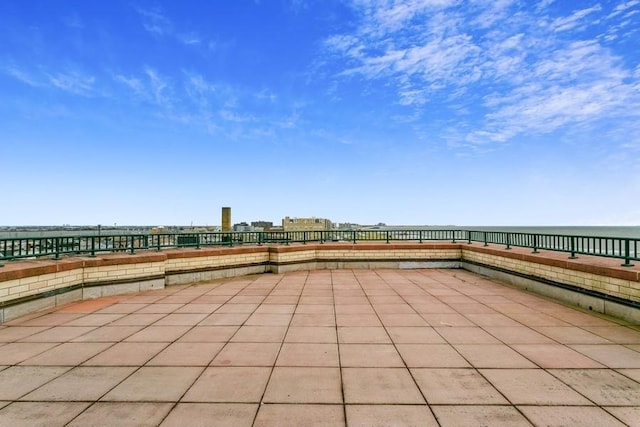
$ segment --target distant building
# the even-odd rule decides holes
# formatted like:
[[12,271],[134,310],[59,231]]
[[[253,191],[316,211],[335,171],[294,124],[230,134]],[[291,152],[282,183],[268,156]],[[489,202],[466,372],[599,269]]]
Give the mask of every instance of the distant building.
[[261,229],[265,231],[270,231],[273,227],[273,222],[269,221],[253,221],[252,223],[251,221],[251,226],[257,229]]
[[282,226],[284,231],[320,231],[329,230],[332,228],[332,224],[330,220],[321,218],[291,218],[287,216],[282,221]]
[[250,226],[249,224],[245,222],[241,222],[233,225],[233,231],[236,232],[244,232],[255,231],[254,227]]

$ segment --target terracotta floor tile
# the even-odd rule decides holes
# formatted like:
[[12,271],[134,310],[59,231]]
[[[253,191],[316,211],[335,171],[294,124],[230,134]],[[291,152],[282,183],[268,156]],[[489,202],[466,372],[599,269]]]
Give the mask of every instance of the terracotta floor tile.
[[145,328],[125,339],[126,342],[172,342],[184,335],[190,328],[189,326],[157,326],[153,325]]
[[423,404],[426,403],[410,375],[408,370],[404,368],[342,368],[342,378],[345,398],[345,402],[349,404]]
[[347,421],[349,426],[357,427],[386,426],[407,426],[436,427],[438,424],[428,406],[424,405],[346,405],[346,411]]
[[251,427],[253,423],[258,407],[257,404],[202,403],[201,403],[179,403],[168,415],[161,425],[163,427],[203,426],[208,423],[215,424],[216,427]]
[[264,396],[264,403],[342,403],[342,393],[339,368],[325,367],[275,367]]
[[157,303],[154,304],[150,304],[143,308],[140,309],[135,313],[140,314],[168,314],[173,312],[179,309],[185,305],[181,303],[162,303],[164,304]]
[[141,401],[150,401],[173,402],[178,401],[184,393],[193,383],[203,370],[201,367],[142,367],[126,379],[104,396],[101,401],[126,401],[130,402]]
[[589,358],[570,348],[560,344],[518,344],[510,346],[516,351],[543,368],[602,368],[604,366],[590,358]]
[[227,343],[210,364],[214,366],[266,366],[270,367],[274,365],[280,347],[280,343],[242,343]]
[[483,329],[498,339],[506,344],[554,344],[554,341],[530,328],[523,326],[519,327],[484,327]]
[[18,364],[25,360],[33,357],[56,346],[59,344],[48,342],[44,343],[36,342],[18,342],[16,343],[9,343],[0,347],[0,365],[13,365]]
[[179,309],[174,311],[175,314],[184,313],[205,313],[210,314],[217,310],[222,304],[218,304],[210,303],[211,304],[203,303],[190,303],[184,305]]
[[244,323],[250,315],[249,313],[235,313],[217,314],[215,313],[202,320],[199,324],[199,326],[231,326],[235,325],[239,326],[244,324]]
[[44,331],[29,336],[22,339],[21,342],[57,342],[59,343],[71,340],[95,329],[93,326],[56,326]]
[[295,313],[306,314],[328,314],[333,315],[335,311],[333,305],[323,304],[301,304],[296,307]]
[[536,368],[536,365],[518,353],[508,346],[503,344],[455,344],[454,347],[469,363],[476,368]]
[[298,303],[300,305],[333,305],[334,301],[333,300],[333,296],[330,295],[326,296],[308,296],[302,295]]
[[133,367],[76,367],[61,375],[46,384],[23,397],[22,400],[49,401],[86,401],[97,400],[131,374],[137,368]]
[[611,344],[595,344],[593,345],[571,345],[570,347],[576,351],[584,355],[601,363],[607,367],[614,368],[640,368],[640,354],[632,350],[621,345]]
[[21,362],[22,365],[57,366],[74,366],[80,364],[104,350],[112,345],[112,343],[63,343],[38,355]]
[[246,320],[245,325],[254,326],[288,326],[292,318],[292,314],[253,314]]
[[400,314],[380,313],[379,315],[380,319],[385,327],[404,326],[428,326],[428,324],[420,315],[415,313],[409,314]]
[[538,426],[578,426],[585,427],[590,426],[594,427],[607,426],[623,426],[626,425],[617,420],[603,409],[595,407],[573,406],[520,406],[519,408],[528,419]]
[[208,367],[202,374],[185,395],[181,401],[186,402],[234,403],[259,403],[265,389],[272,368],[260,367]]
[[476,314],[471,313],[464,315],[475,324],[482,327],[487,326],[521,326],[519,323],[508,317],[504,315],[499,313],[489,314]]
[[112,326],[124,326],[122,325],[131,326],[147,326],[152,324],[166,315],[167,314],[161,313],[154,313],[146,314],[134,313],[125,316],[111,323]]
[[181,325],[192,326],[196,325],[206,317],[208,316],[208,313],[172,313],[155,322],[153,326],[168,326]]
[[215,309],[216,314],[241,313],[254,313],[259,306],[260,305],[255,303],[247,304],[239,304],[227,303],[219,307],[216,311]]
[[284,305],[297,304],[299,298],[298,295],[274,295],[272,294],[264,299],[263,304],[271,304]]
[[602,409],[604,409],[629,426],[637,427],[640,426],[640,408],[640,407],[606,407]]
[[634,380],[639,383],[640,383],[640,369],[617,369],[616,371]]
[[294,405],[280,404],[266,404],[260,406],[254,425],[256,427],[297,427],[301,426],[310,427],[344,427],[345,423],[344,418],[344,411],[342,405],[302,405],[298,404]]
[[174,342],[159,353],[152,359],[146,363],[147,366],[207,366],[225,344],[221,342],[214,342],[210,343],[202,342]]
[[195,326],[178,339],[179,342],[227,342],[236,332],[240,327],[238,326]]
[[0,371],[0,400],[15,400],[57,377],[63,374],[71,368],[64,367],[41,367],[13,366]]
[[264,296],[256,295],[248,295],[250,296],[244,295],[237,295],[230,299],[228,302],[232,304],[236,304],[253,303],[260,304],[265,298]]
[[0,409],[0,419],[3,426],[20,427],[47,427],[64,426],[91,404],[88,402],[15,402]]
[[435,369],[415,368],[410,370],[419,387],[426,399],[428,404],[475,404],[480,405],[509,404],[492,385],[488,382],[474,369]]
[[461,406],[449,405],[447,406],[430,406],[442,427],[474,427],[478,426],[505,427],[530,427],[531,425],[513,406],[475,406],[467,405]]
[[413,309],[420,314],[457,314],[455,310],[446,304],[442,303],[437,303],[423,303],[411,304]]
[[232,342],[282,342],[287,330],[287,326],[242,326],[231,339]]
[[626,327],[617,325],[613,325],[611,326],[587,326],[584,328],[591,332],[618,344],[640,344],[640,331]]
[[21,326],[59,326],[83,316],[85,314],[79,313],[67,313],[56,312],[40,315],[39,313],[35,313],[36,317],[23,322],[21,322]]
[[550,373],[594,402],[599,405],[606,406],[640,406],[640,384],[612,370],[600,369],[591,369],[587,370],[575,369],[563,369],[561,370],[549,370]]
[[376,314],[368,314],[364,313],[360,314],[344,314],[336,313],[336,322],[338,327],[347,326],[382,326],[382,324],[378,318]]
[[528,311],[523,313],[515,312],[507,314],[509,317],[529,327],[545,326],[552,327],[572,327],[569,323],[565,322],[558,318],[544,313],[532,313]]
[[138,325],[140,326],[102,326],[69,341],[72,342],[112,342],[110,343],[118,342],[128,337],[141,330],[144,326]]
[[137,311],[147,306],[147,304],[140,304],[126,303],[120,302],[122,303],[117,303],[101,309],[95,312],[97,314],[129,314]]
[[336,322],[334,314],[307,314],[295,313],[291,321],[290,326],[297,326],[295,327],[304,326],[335,326]]
[[369,314],[373,315],[375,312],[372,306],[367,302],[363,304],[341,304],[343,305],[335,304],[335,310],[336,314],[341,314],[339,315],[348,314]]
[[126,425],[144,427],[151,427],[159,425],[163,419],[172,407],[174,403],[138,402],[134,403],[130,402],[97,402],[82,413],[70,423],[66,426],[71,427],[81,427],[89,425],[93,427],[110,427],[118,425]]
[[427,322],[429,326],[436,327],[471,327],[475,326],[472,322],[461,314],[439,313],[426,313],[421,315]]
[[412,306],[407,303],[403,302],[398,304],[386,304],[388,303],[375,304],[373,307],[378,314],[386,313],[389,314],[416,314],[416,311],[412,307]]
[[333,343],[284,343],[280,351],[276,364],[276,366],[288,366],[292,367],[296,366],[303,367],[308,366],[331,367],[339,367],[338,349],[338,345]]
[[90,314],[73,320],[69,322],[65,323],[65,326],[101,326],[106,325],[124,316],[126,314],[101,314]]
[[336,328],[334,327],[322,327],[304,326],[298,327],[290,326],[286,334],[285,342],[316,343],[337,343]]
[[256,309],[254,313],[259,314],[292,314],[296,309],[296,305],[290,304],[262,304]]
[[480,373],[512,403],[518,405],[592,405],[589,401],[544,370],[538,369],[481,369]]
[[540,327],[534,327],[535,330],[545,335],[562,344],[611,344],[612,342],[604,338],[578,327],[573,326],[565,327],[555,327],[544,326]]
[[397,348],[408,367],[452,368],[464,368],[470,366],[456,351],[451,345],[445,344],[396,344]]
[[372,307],[367,297],[363,295],[359,296],[340,296],[337,292],[334,296],[334,304],[336,305],[336,309],[338,312],[338,305],[345,305],[349,306],[354,305],[362,305]]
[[443,337],[447,341],[452,344],[499,344],[500,342],[481,328],[477,327],[434,327],[435,331]]
[[48,326],[6,326],[0,330],[0,343],[12,342],[17,341],[40,332],[49,328]]
[[340,354],[340,362],[342,367],[404,367],[403,361],[393,345],[389,344],[340,344],[339,348]]
[[426,327],[387,327],[386,329],[394,343],[399,344],[399,343],[406,344],[426,344],[445,343],[445,340],[433,329],[435,328],[424,326]]
[[130,342],[122,342],[116,344],[83,363],[87,366],[141,366],[167,346],[167,343]]
[[339,343],[360,343],[381,344],[392,343],[384,327],[361,327],[356,326],[352,327],[339,327],[337,328]]

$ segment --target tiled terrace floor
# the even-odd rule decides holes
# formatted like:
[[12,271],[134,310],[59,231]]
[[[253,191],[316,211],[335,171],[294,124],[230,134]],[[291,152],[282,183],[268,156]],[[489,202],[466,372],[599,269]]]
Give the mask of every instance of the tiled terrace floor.
[[640,425],[640,330],[501,285],[462,270],[337,270],[251,276],[76,303],[48,313],[40,313],[0,326],[0,426],[106,425],[219,426],[363,426],[566,425],[587,426]]

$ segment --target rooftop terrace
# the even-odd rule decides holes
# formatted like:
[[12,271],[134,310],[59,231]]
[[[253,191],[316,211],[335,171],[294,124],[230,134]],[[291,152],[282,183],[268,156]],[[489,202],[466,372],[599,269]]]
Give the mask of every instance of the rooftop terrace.
[[363,270],[320,270],[238,277],[194,285],[178,285],[155,291],[83,301],[16,319],[0,326],[0,425],[164,425],[294,426],[453,425],[637,425],[640,418],[640,328],[512,288],[464,270]]

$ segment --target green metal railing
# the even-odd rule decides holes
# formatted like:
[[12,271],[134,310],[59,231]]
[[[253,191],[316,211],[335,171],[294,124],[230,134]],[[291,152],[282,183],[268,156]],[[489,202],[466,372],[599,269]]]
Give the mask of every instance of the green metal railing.
[[466,243],[471,244],[475,242],[502,245],[507,249],[514,247],[532,248],[534,254],[542,250],[565,252],[570,254],[570,258],[575,258],[579,255],[588,255],[615,258],[623,260],[622,266],[633,266],[632,261],[640,261],[640,238],[601,237],[492,231],[460,230],[393,229],[389,230],[337,230],[319,231],[235,232],[145,234],[124,234],[14,238],[0,238],[0,266],[6,261],[10,260],[41,257],[50,257],[57,259],[65,255],[81,255],[95,256],[99,253],[116,252],[134,253],[139,250],[144,250],[187,247],[192,248],[243,245],[257,245],[274,244],[344,242],[356,243],[365,241],[390,242],[411,242],[444,241]]

